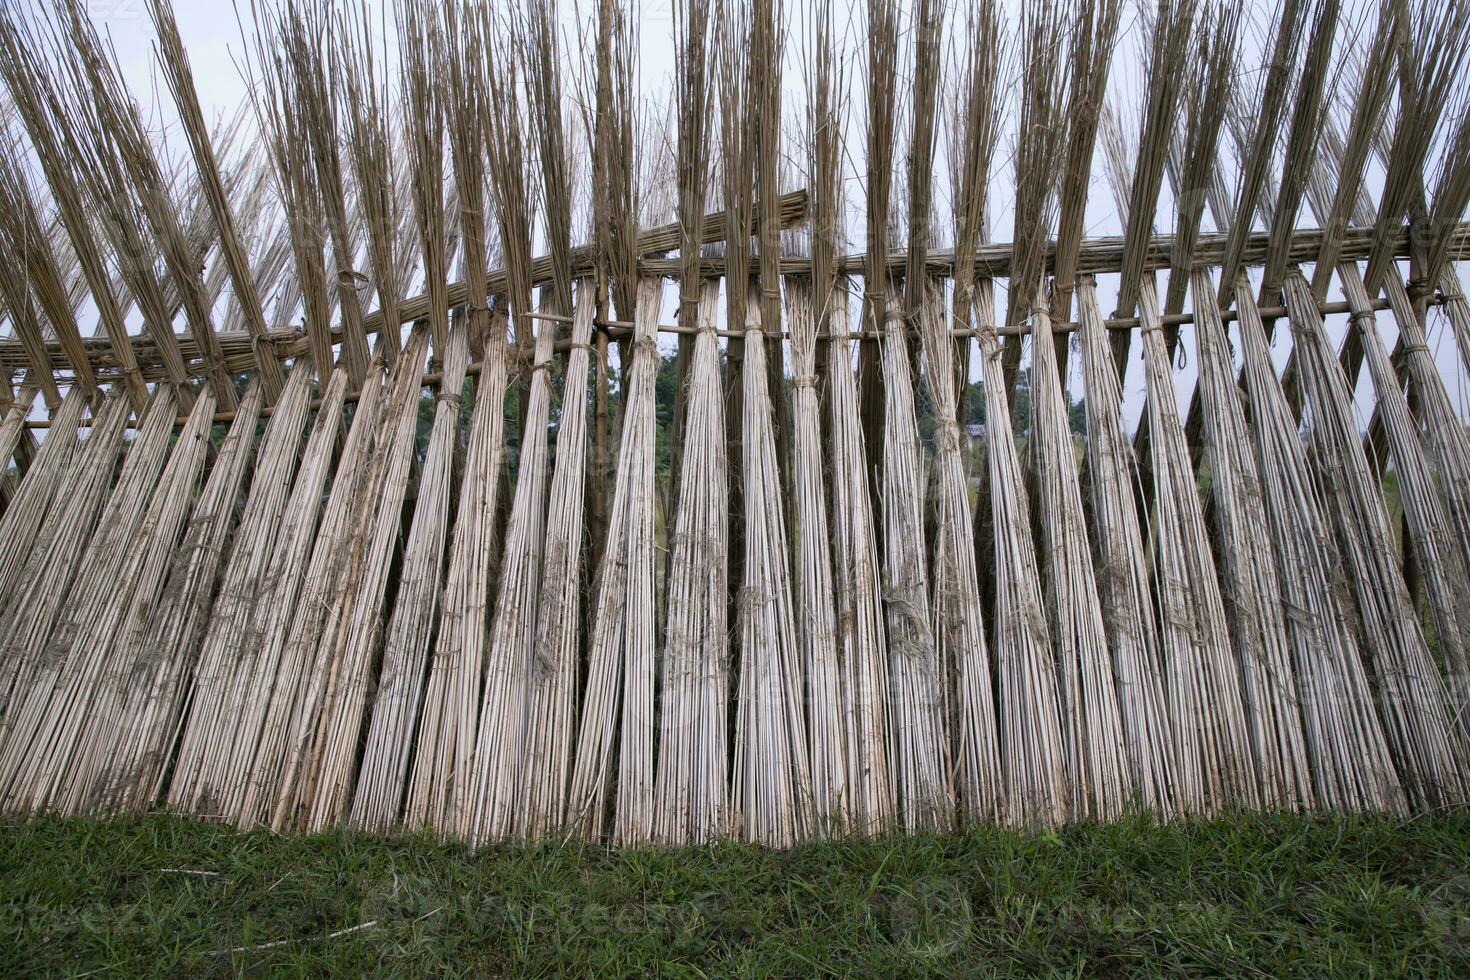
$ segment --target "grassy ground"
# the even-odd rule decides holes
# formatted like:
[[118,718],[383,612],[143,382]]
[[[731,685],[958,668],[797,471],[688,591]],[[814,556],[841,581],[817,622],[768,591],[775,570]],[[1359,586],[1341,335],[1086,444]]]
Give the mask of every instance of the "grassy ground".
[[379,840],[344,834],[285,839],[161,817],[122,823],[40,820],[0,827],[0,974],[281,974],[436,972],[449,975],[660,972],[672,975],[865,973],[954,975],[958,973],[1319,975],[1414,974],[1465,976],[1470,969],[1470,814],[1455,814],[1405,823],[1246,817],[1159,829],[1137,822],[1026,837],[986,829],[952,837],[824,844],[781,854],[734,845],[676,852],[616,853],[581,847],[489,850],[478,854],[421,839]]

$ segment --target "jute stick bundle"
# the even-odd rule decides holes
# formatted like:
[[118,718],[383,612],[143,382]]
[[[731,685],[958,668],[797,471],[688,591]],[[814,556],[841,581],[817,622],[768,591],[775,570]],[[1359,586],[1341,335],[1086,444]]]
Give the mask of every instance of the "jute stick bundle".
[[10,714],[26,691],[31,677],[42,661],[48,637],[67,606],[68,592],[93,533],[116,472],[127,418],[131,414],[127,400],[120,392],[111,392],[57,488],[57,502],[37,532],[36,546],[12,591],[0,601],[0,702],[8,726]]
[[786,277],[784,290],[795,374],[792,393],[795,507],[794,524],[797,540],[794,569],[797,634],[801,663],[806,677],[814,817],[817,830],[824,834],[845,830],[852,822],[846,781],[848,767],[841,709],[842,696],[832,584],[832,559],[821,441],[821,407],[818,392],[816,322],[813,312],[811,282],[803,277]]
[[1286,613],[1280,601],[1280,583],[1262,499],[1261,479],[1250,446],[1228,341],[1214,301],[1217,294],[1207,270],[1196,269],[1191,285],[1194,304],[1205,454],[1210,475],[1219,572],[1229,615],[1230,632],[1239,664],[1264,806],[1273,809],[1305,809],[1314,805],[1301,712],[1286,629]]
[[347,577],[352,555],[352,531],[368,486],[374,441],[379,429],[383,397],[383,365],[381,351],[369,365],[330,484],[330,495],[311,544],[310,561],[302,578],[281,584],[293,590],[294,608],[288,629],[279,642],[284,642],[250,769],[236,821],[241,825],[270,824],[282,793],[283,771],[294,747],[307,737],[316,718],[328,679],[322,676],[322,637],[331,624],[332,602],[340,580]]
[[520,803],[519,786],[528,732],[526,726],[531,666],[535,657],[536,619],[543,567],[549,451],[547,436],[552,396],[549,376],[556,323],[542,320],[537,326],[537,336],[521,439],[515,491],[505,537],[499,586],[485,659],[485,681],[471,790],[474,812],[470,841],[475,844],[505,841],[512,836]]
[[346,371],[335,371],[327,383],[292,483],[291,493],[273,531],[275,542],[268,569],[260,584],[258,607],[252,621],[250,637],[238,660],[241,671],[232,693],[233,702],[226,712],[230,720],[216,764],[220,771],[214,798],[215,815],[238,825],[250,826],[255,820],[245,812],[260,743],[266,734],[273,700],[282,681],[291,680],[290,670],[283,668],[283,660],[291,635],[298,598],[302,594],[317,533],[317,523],[342,427],[342,407],[349,376]]
[[578,281],[570,352],[565,370],[554,466],[548,504],[544,567],[536,617],[536,632],[529,681],[526,756],[536,764],[523,766],[519,834],[533,840],[561,829],[565,823],[567,794],[576,736],[582,585],[583,522],[587,481],[587,396],[595,296],[592,279]]
[[1119,383],[1093,280],[1087,276],[1077,286],[1087,429],[1086,458],[1098,587],[1117,686],[1120,713],[1128,749],[1135,801],[1144,809],[1166,820],[1174,814],[1175,742],[1164,692],[1164,675],[1161,646],[1136,495],[1137,476],[1130,443],[1124,434]]
[[1039,292],[1031,312],[1032,354],[1032,462],[1035,489],[1034,514],[1042,531],[1038,539],[1046,557],[1047,603],[1054,656],[1058,663],[1059,689],[1071,814],[1075,820],[1116,820],[1131,796],[1130,767],[1097,586],[1083,515],[1083,505],[1067,408],[1056,362],[1050,316]]
[[1292,652],[1316,799],[1320,806],[1354,810],[1406,813],[1404,796],[1376,708],[1357,634],[1356,616],[1342,562],[1321,499],[1310,476],[1305,450],[1272,360],[1250,284],[1242,274],[1235,290],[1252,440],[1262,484],[1262,499],[1272,535],[1283,606],[1290,611],[1285,622]]
[[370,505],[361,509],[352,539],[353,558],[347,573],[340,577],[329,628],[323,633],[321,661],[329,665],[323,674],[329,683],[310,732],[293,748],[272,825],[317,831],[340,823],[349,805],[365,716],[374,681],[389,573],[401,526],[402,511],[410,477],[419,396],[428,343],[428,328],[420,323],[398,355],[375,446],[373,472],[368,487]]
[[897,814],[891,771],[887,641],[882,604],[881,565],[877,550],[866,452],[864,447],[849,321],[847,289],[838,285],[828,305],[828,410],[832,440],[829,448],[832,513],[834,606],[843,674],[842,708],[847,752],[847,780],[855,833],[880,834],[892,828]]
[[484,360],[476,384],[468,447],[463,470],[439,630],[429,674],[405,819],[408,828],[427,827],[467,840],[473,805],[474,758],[490,603],[490,574],[498,544],[496,519],[504,462],[505,399],[507,384],[505,319],[497,317],[484,340]]
[[[1349,323],[1359,336],[1378,400],[1378,416],[1383,422],[1416,563],[1428,598],[1436,645],[1454,700],[1452,711],[1470,733],[1470,720],[1459,716],[1464,707],[1462,686],[1470,666],[1470,613],[1463,604],[1470,593],[1470,579],[1463,558],[1467,545],[1462,534],[1455,534],[1436,486],[1436,472],[1421,441],[1421,432],[1382,337],[1362,278],[1355,263],[1343,263],[1339,270],[1339,279],[1352,311]],[[1401,319],[1417,326],[1417,318],[1399,281],[1397,289]],[[1386,283],[1399,277],[1391,274],[1384,277]],[[1450,422],[1463,431],[1463,426],[1455,420]]]
[[1325,501],[1358,603],[1367,653],[1377,679],[1381,719],[1411,806],[1422,808],[1463,802],[1467,792],[1462,742],[1448,711],[1444,684],[1424,642],[1400,568],[1381,496],[1371,477],[1351,410],[1351,394],[1325,338],[1320,313],[1311,298],[1310,287],[1298,273],[1287,273],[1285,295],[1296,343],[1298,372],[1309,413],[1306,427],[1316,485]]
[[91,766],[78,764],[86,779],[79,791],[84,809],[113,813],[137,813],[147,809],[159,798],[193,684],[195,667],[210,615],[218,581],[224,567],[240,495],[254,457],[254,437],[263,398],[260,384],[249,384],[219,450],[179,546],[175,549],[161,601],[151,614],[134,620],[122,635],[105,683],[106,701],[93,712],[93,735],[82,740],[96,752]]
[[647,843],[652,835],[654,775],[654,695],[656,630],[654,580],[654,384],[658,358],[654,331],[661,294],[661,281],[649,277],[639,282],[632,359],[623,396],[623,420],[616,479],[603,558],[594,583],[587,657],[587,679],[568,804],[568,825],[593,841],[609,835],[619,844]]
[[231,546],[219,593],[210,612],[208,629],[202,642],[188,716],[184,727],[168,793],[170,808],[200,815],[216,815],[221,781],[238,775],[238,771],[216,769],[213,761],[225,747],[234,719],[229,710],[247,674],[253,622],[257,612],[263,580],[268,573],[281,515],[287,499],[303,433],[311,388],[311,364],[303,358],[294,365],[262,438],[247,503]]
[[[166,389],[156,390],[141,421],[142,429],[128,447],[116,488],[109,495],[69,584],[60,586],[70,600],[38,647],[26,651],[9,645],[7,656],[19,666],[3,724],[3,745],[0,749],[0,790],[6,810],[24,810],[35,804],[36,783],[44,777],[44,771],[33,768],[48,747],[47,729],[54,710],[56,689],[64,687],[69,668],[75,668],[74,649],[79,657],[91,651],[90,643],[78,649],[73,645],[104,614],[109,598],[115,596],[119,578],[165,458],[177,408]],[[64,554],[53,555],[60,562]]]
[[1004,821],[1014,826],[1056,826],[1068,819],[1068,800],[1056,662],[1052,656],[1032,536],[1029,502],[1010,424],[1011,415],[1004,377],[1002,346],[995,332],[993,284],[989,278],[977,279],[972,295],[986,404],[988,465],[994,535],[993,575],[995,596],[993,648],[998,680],[1000,755],[1006,783]]
[[704,282],[697,311],[701,331],[694,342],[688,375],[678,507],[671,539],[661,683],[660,747],[655,788],[654,840],[672,846],[709,842],[728,831],[728,707],[730,684],[727,587],[729,502],[725,415],[716,330],[719,281]]
[[[36,729],[25,766],[29,771],[12,784],[12,800],[24,785],[31,808],[51,807],[63,813],[75,813],[83,801],[78,791],[85,786],[88,766],[80,765],[95,749],[82,740],[89,735],[96,712],[107,705],[105,678],[111,667],[110,660],[129,631],[150,614],[161,596],[170,559],[193,502],[193,492],[205,460],[214,402],[207,388],[200,394],[157,482],[157,488],[120,566],[111,574],[93,580],[102,585],[86,602],[85,615],[77,618],[44,717]],[[172,416],[177,410],[166,395],[154,407],[159,415]],[[174,420],[148,423],[167,441]],[[129,452],[145,450],[141,435]],[[52,638],[53,648],[60,642],[61,629]]]
[[803,675],[796,645],[786,527],[767,376],[765,337],[753,280],[746,301],[742,408],[744,535],[743,581],[738,600],[739,671],[736,687],[736,724],[732,766],[731,801],[732,834],[739,839],[778,847],[791,845],[812,833],[811,784],[803,707]]
[[421,468],[412,524],[402,556],[395,606],[386,631],[381,664],[349,822],[360,830],[383,833],[396,827],[409,776],[410,754],[429,664],[442,584],[451,492],[468,349],[467,325],[449,331],[447,348],[441,351],[443,374],[428,445]]
[[1231,643],[1222,599],[1168,361],[1152,274],[1138,289],[1139,311],[1145,322],[1141,335],[1146,371],[1151,467],[1156,489],[1155,540],[1153,546],[1155,585],[1166,664],[1167,689],[1178,749],[1178,804],[1185,813],[1213,814],[1229,808],[1253,808],[1260,803],[1260,791],[1237,662]]
[[[39,533],[61,481],[81,443],[80,423],[87,406],[87,397],[80,387],[74,387],[67,394],[54,414],[50,435],[42,443],[0,520],[0,595],[8,596],[17,585],[33,548],[39,542]],[[14,427],[13,445],[18,443],[25,419],[21,416]]]

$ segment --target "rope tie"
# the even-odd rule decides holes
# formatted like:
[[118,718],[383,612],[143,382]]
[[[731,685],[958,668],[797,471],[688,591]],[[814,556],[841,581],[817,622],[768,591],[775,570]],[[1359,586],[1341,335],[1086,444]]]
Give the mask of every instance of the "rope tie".
[[1441,290],[1440,293],[1442,303],[1459,302],[1464,302],[1466,298],[1464,293],[1460,291],[1447,291]]
[[792,383],[793,388],[797,389],[808,388],[815,388],[819,379],[813,375],[798,375],[793,378]]
[[1416,353],[1430,354],[1431,352],[1427,343],[1414,343],[1404,345],[1401,352],[1405,355]]
[[1350,324],[1361,329],[1360,323],[1371,322],[1376,323],[1376,315],[1370,310],[1359,310],[1350,314],[1349,320]]
[[448,405],[457,412],[462,406],[462,395],[457,392],[447,392],[441,389],[436,396],[436,403],[443,403]]
[[349,288],[354,290],[366,288],[370,283],[369,276],[350,268],[337,270],[336,277],[336,285],[340,288]]

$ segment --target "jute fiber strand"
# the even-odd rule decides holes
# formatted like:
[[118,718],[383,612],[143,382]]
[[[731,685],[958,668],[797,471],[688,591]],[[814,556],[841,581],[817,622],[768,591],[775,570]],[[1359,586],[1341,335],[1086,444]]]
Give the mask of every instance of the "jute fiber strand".
[[583,555],[583,524],[587,478],[587,401],[589,366],[595,352],[591,344],[595,303],[593,281],[583,278],[577,284],[571,349],[565,370],[553,470],[547,508],[547,533],[528,690],[526,758],[537,761],[521,768],[520,834],[532,840],[558,832],[563,827],[576,731],[584,574]]
[[125,423],[131,413],[126,397],[119,391],[110,393],[57,487],[56,502],[38,531],[36,546],[12,591],[0,599],[0,714],[1,732],[13,725],[12,713],[26,695],[31,678],[42,662],[48,637],[66,609],[69,592],[101,514],[116,472],[123,445]]
[[168,792],[169,807],[178,811],[203,815],[215,814],[221,782],[239,773],[215,767],[214,760],[227,749],[235,718],[230,710],[249,673],[254,617],[264,611],[262,585],[271,568],[271,558],[302,440],[312,384],[312,365],[303,358],[292,368],[260,444],[246,506],[233,539],[198,660],[190,704]]
[[[12,796],[24,785],[30,808],[51,808],[66,814],[78,812],[88,767],[80,764],[96,749],[82,740],[92,734],[92,720],[100,709],[106,711],[108,688],[103,680],[111,668],[110,661],[132,629],[150,614],[160,599],[174,548],[193,504],[194,491],[205,460],[214,402],[207,389],[199,395],[160,475],[146,511],[121,564],[112,575],[97,580],[87,604],[90,614],[74,627],[43,717],[36,728],[25,772],[12,785]],[[166,396],[158,407],[161,415],[170,416],[176,411]],[[54,646],[60,639],[60,631],[51,639]]]
[[428,326],[419,323],[397,358],[376,441],[366,506],[359,508],[352,544],[353,558],[333,600],[332,623],[321,639],[329,684],[311,732],[293,749],[273,825],[319,830],[339,824],[349,807],[363,725],[375,680],[390,567],[400,534],[403,504],[410,482],[418,404],[429,336]]
[[490,577],[498,542],[496,518],[504,463],[505,403],[507,383],[505,318],[497,317],[489,326],[483,339],[484,359],[476,382],[472,412],[438,633],[428,676],[418,744],[410,782],[405,823],[409,828],[429,828],[464,839],[468,836],[473,805],[473,766],[491,594]]
[[[695,338],[688,375],[678,507],[672,532],[661,675],[660,741],[655,791],[654,839],[671,846],[708,842],[728,831],[730,648],[727,593],[729,503],[725,413],[716,331],[720,283],[711,279],[703,284],[697,310],[700,332]],[[825,541],[825,522],[819,526]]]
[[142,428],[127,448],[117,483],[101,509],[95,529],[67,587],[69,601],[39,647],[22,651],[11,645],[5,652],[20,663],[3,722],[3,745],[0,749],[0,783],[5,809],[34,807],[36,784],[46,771],[34,768],[48,747],[48,726],[57,709],[57,688],[65,688],[67,675],[77,660],[92,651],[86,632],[104,616],[133,547],[135,538],[165,460],[176,414],[175,402],[165,389],[157,389],[141,420]]
[[271,825],[282,792],[283,771],[292,752],[312,728],[328,682],[321,658],[323,636],[332,624],[332,599],[351,559],[351,531],[364,497],[383,399],[384,367],[380,351],[369,365],[330,482],[327,499],[311,543],[310,558],[303,577],[285,587],[296,590],[294,609],[279,657],[275,683],[270,693],[236,821],[244,826]]
[[1463,802],[1466,792],[1463,743],[1448,710],[1446,688],[1426,646],[1396,556],[1382,498],[1372,481],[1352,413],[1345,379],[1325,339],[1321,319],[1306,282],[1299,274],[1289,274],[1284,284],[1304,399],[1303,422],[1313,465],[1313,477],[1326,508],[1356,600],[1369,662],[1374,670],[1380,714],[1405,792],[1414,808]]
[[1006,792],[1003,820],[1014,827],[1058,826],[1069,817],[1057,665],[1052,653],[1031,529],[1030,506],[1010,423],[1011,415],[1003,368],[1003,350],[995,330],[993,284],[987,277],[974,284],[974,313],[986,403],[987,455],[994,535],[992,570],[995,594],[993,653],[996,660],[1000,754]]
[[326,496],[325,484],[330,476],[342,427],[342,405],[349,377],[346,371],[338,371],[327,382],[287,500],[274,529],[275,545],[268,572],[260,585],[258,605],[251,626],[252,635],[238,662],[244,672],[235,686],[234,703],[226,710],[230,720],[229,743],[218,758],[221,773],[215,798],[215,816],[246,827],[254,821],[245,812],[254,766],[278,683],[292,676],[282,666],[298,601],[302,593],[316,535],[318,518]]
[[1197,269],[1191,284],[1196,311],[1196,342],[1205,461],[1208,466],[1221,588],[1226,602],[1230,632],[1240,667],[1241,682],[1260,781],[1263,806],[1274,809],[1306,810],[1314,805],[1301,710],[1286,629],[1286,611],[1280,600],[1280,584],[1264,508],[1261,481],[1250,446],[1228,341],[1214,301],[1216,291],[1207,270]]
[[587,650],[587,677],[566,816],[570,827],[593,841],[609,835],[618,843],[645,843],[651,838],[653,814],[655,709],[654,698],[656,631],[654,573],[654,386],[658,357],[654,330],[663,286],[657,278],[645,278],[638,282],[632,359],[623,393],[623,422],[606,542],[594,582]]
[[1242,275],[1235,290],[1243,365],[1243,386],[1248,400],[1252,442],[1262,483],[1262,501],[1272,535],[1280,591],[1295,670],[1316,800],[1320,806],[1353,811],[1406,812],[1406,803],[1377,709],[1359,641],[1353,598],[1327,513],[1312,477],[1298,427],[1277,377],[1249,282]]
[[1050,318],[1044,299],[1039,294],[1031,312],[1032,374],[1031,462],[1035,492],[1033,516],[1041,530],[1038,540],[1046,557],[1047,605],[1054,656],[1057,664],[1071,814],[1075,820],[1110,820],[1120,816],[1130,796],[1129,762],[1093,564],[1084,523],[1082,499],[1065,397],[1058,372]]
[[1086,412],[1086,462],[1097,584],[1118,693],[1119,709],[1128,751],[1134,798],[1139,806],[1163,819],[1174,815],[1175,740],[1165,697],[1163,660],[1143,528],[1137,504],[1136,462],[1123,426],[1121,392],[1093,281],[1084,277],[1077,287]]
[[160,603],[152,613],[133,622],[120,639],[104,682],[106,702],[92,713],[91,735],[81,740],[96,753],[91,765],[77,764],[84,777],[79,791],[86,812],[142,813],[160,797],[195,680],[195,670],[220,579],[229,555],[228,543],[255,454],[255,434],[264,396],[259,382],[250,383],[241,399],[233,422],[219,447],[182,538],[174,551]]

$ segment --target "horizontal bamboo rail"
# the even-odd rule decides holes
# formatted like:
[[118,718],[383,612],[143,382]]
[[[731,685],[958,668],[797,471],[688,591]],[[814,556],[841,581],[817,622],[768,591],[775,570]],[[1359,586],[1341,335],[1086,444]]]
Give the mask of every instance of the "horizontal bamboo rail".
[[[1123,239],[1111,236],[1083,242],[1076,268],[1078,275],[1116,273],[1122,266]],[[247,372],[254,368],[256,339],[246,332],[221,332],[216,334],[229,372]],[[1004,278],[1010,271],[1012,244],[1004,243],[984,246],[977,253],[977,275]],[[263,342],[269,344],[278,358],[295,358],[309,353],[305,333],[295,329],[271,331]],[[640,234],[638,251],[648,257],[677,247],[678,225],[666,224]],[[88,358],[100,379],[109,379],[120,370],[108,340],[94,338],[84,341]],[[1291,237],[1290,261],[1311,263],[1321,247],[1322,229],[1297,229]],[[164,377],[156,346],[144,335],[132,341],[146,380],[157,381]],[[1345,235],[1341,253],[1343,261],[1361,260],[1370,254],[1373,234],[1371,229],[1350,229]],[[1149,270],[1171,269],[1174,236],[1155,236],[1149,244],[1144,266]],[[1218,264],[1223,257],[1227,235],[1202,235],[1192,258],[1196,265]],[[806,192],[797,190],[781,197],[782,225],[796,224],[805,214]],[[1270,235],[1260,232],[1249,237],[1244,254],[1244,265],[1259,265],[1264,261]],[[193,337],[187,332],[176,335],[192,376],[205,375]],[[678,259],[644,258],[639,265],[643,273],[674,277],[679,273]],[[1470,259],[1470,222],[1460,223],[1452,238],[1451,259]],[[953,251],[931,251],[927,266],[940,276],[953,275]],[[427,313],[427,297],[419,295],[402,303],[402,323],[410,323]],[[705,241],[716,241],[723,232],[724,212],[707,214],[702,234]],[[0,341],[0,362],[19,364],[25,359],[19,340]],[[53,341],[46,348],[53,371],[62,376],[71,368],[59,344]],[[781,261],[782,275],[801,274],[810,270],[809,259],[793,257]],[[1392,254],[1399,259],[1411,256],[1408,230],[1401,231],[1392,242]],[[575,251],[574,276],[591,272],[591,249],[583,248]],[[712,258],[701,261],[701,272],[708,277],[724,275],[724,259]],[[861,272],[863,257],[851,254],[840,261],[840,269],[849,275]],[[535,283],[550,282],[550,258],[535,259]],[[463,305],[467,295],[463,281],[449,285],[450,305]],[[887,259],[890,269],[901,270],[907,253],[894,250]],[[1137,317],[1107,321],[1110,329],[1136,327]],[[366,317],[367,332],[378,333],[382,327],[379,313]],[[490,273],[491,293],[504,286],[503,269]],[[1063,332],[1076,326],[1058,323],[1053,332]],[[1186,323],[1192,321],[1165,317],[1165,323]],[[1050,272],[1054,251],[1049,248],[1046,261]],[[678,333],[673,327],[660,327],[660,333]],[[1283,316],[1284,312],[1261,311],[1266,316]]]

